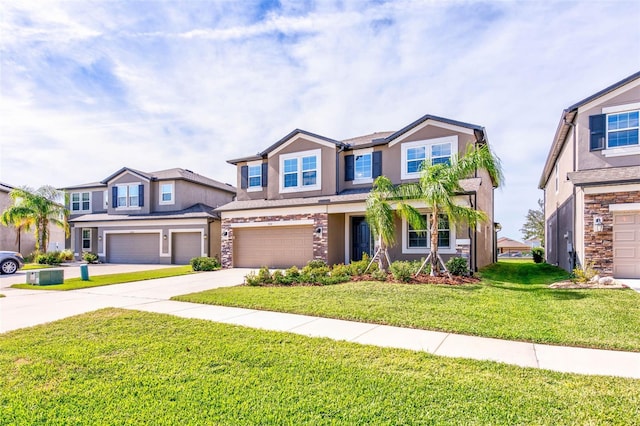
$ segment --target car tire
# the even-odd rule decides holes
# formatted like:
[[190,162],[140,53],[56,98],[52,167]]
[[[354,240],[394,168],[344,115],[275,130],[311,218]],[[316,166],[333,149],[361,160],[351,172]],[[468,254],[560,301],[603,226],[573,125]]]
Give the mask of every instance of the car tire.
[[15,273],[18,269],[18,264],[16,261],[12,260],[8,259],[10,260],[5,260],[0,266],[0,270],[2,274],[11,274]]

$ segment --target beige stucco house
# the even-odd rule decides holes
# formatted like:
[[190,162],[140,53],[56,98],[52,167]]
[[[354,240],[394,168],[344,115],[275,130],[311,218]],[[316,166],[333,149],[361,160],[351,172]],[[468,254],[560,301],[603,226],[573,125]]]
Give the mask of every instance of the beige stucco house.
[[567,270],[592,262],[600,273],[622,278],[640,278],[640,153],[639,134],[640,94],[640,71],[563,110],[538,187],[544,190],[546,233],[546,256],[549,263],[556,264]]
[[70,248],[78,258],[85,252],[97,253],[102,262],[119,263],[186,264],[191,258],[201,256],[220,257],[220,219],[214,209],[231,201],[235,195],[235,187],[214,180],[185,169],[177,168],[148,173],[125,167],[99,182],[67,187],[63,189],[68,195],[71,233]]
[[[228,161],[237,167],[237,200],[216,210],[222,215],[222,262],[224,267],[276,267],[301,266],[313,259],[322,259],[331,264],[348,263],[374,251],[374,244],[365,216],[365,201],[376,176],[385,175],[395,184],[417,180],[422,161],[447,162],[456,154],[464,153],[468,145],[488,143],[484,127],[429,115],[425,115],[398,131],[380,132],[346,140],[337,140],[302,130],[293,131],[257,155]],[[495,257],[494,192],[496,185],[483,170],[461,182],[465,191],[458,196],[458,202],[486,212],[490,220],[473,231],[467,227],[453,227],[443,218],[439,235],[439,252],[445,260],[454,255],[469,256],[471,268],[476,269],[493,262]],[[405,221],[397,219],[397,245],[390,250],[391,259],[419,259],[429,254],[429,238],[426,232],[412,229]],[[429,216],[429,209],[416,201],[416,206],[423,208],[424,214]]]

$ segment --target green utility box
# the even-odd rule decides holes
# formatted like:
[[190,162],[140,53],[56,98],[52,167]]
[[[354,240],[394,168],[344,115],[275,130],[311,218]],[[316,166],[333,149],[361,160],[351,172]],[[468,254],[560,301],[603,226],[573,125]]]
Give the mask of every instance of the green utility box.
[[26,273],[26,283],[36,285],[47,285],[64,284],[64,271],[62,270],[50,269],[52,270],[44,270],[29,272]]

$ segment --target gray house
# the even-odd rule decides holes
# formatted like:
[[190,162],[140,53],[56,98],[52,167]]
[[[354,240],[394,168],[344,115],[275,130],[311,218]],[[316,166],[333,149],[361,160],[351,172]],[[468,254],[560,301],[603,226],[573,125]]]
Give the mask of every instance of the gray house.
[[[418,180],[421,163],[428,161],[434,163],[450,161],[454,154],[464,155],[469,144],[488,144],[485,129],[480,126],[430,115],[426,115],[397,131],[379,132],[345,140],[338,140],[296,129],[257,155],[227,161],[237,167],[238,199],[218,209],[222,216],[222,262],[224,267],[285,267],[304,264],[312,259],[322,259],[330,264],[345,263],[361,259],[364,253],[373,254],[375,245],[365,218],[366,199],[376,176],[385,175],[395,184]],[[482,170],[460,183],[465,190],[457,198],[459,203],[484,211],[490,220],[473,231],[467,227],[452,227],[443,216],[439,233],[439,252],[445,259],[457,255],[469,256],[471,268],[475,269],[494,262],[496,248],[493,212],[495,182]],[[403,220],[397,219],[397,245],[389,251],[393,259],[419,259],[428,255],[430,241],[427,230],[414,230]],[[423,209],[425,216],[430,214],[428,207],[416,201],[415,206]]]
[[563,111],[544,168],[538,187],[544,190],[546,231],[546,252],[547,262],[558,265],[566,270],[593,262],[594,267],[601,273],[621,278],[640,278],[640,151],[639,134],[640,96],[640,71],[576,103]]
[[185,264],[192,258],[200,256],[220,257],[220,220],[214,209],[232,201],[236,192],[235,187],[214,180],[185,169],[177,168],[149,173],[125,167],[99,182],[63,188],[67,195],[71,229],[70,248],[78,258],[85,252],[95,252],[103,262],[118,263]]

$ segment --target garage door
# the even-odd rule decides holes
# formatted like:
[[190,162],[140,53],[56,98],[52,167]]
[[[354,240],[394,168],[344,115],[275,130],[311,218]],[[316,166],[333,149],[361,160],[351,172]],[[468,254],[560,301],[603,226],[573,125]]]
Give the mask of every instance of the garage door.
[[287,268],[293,265],[300,267],[305,265],[308,261],[313,259],[313,226],[279,226],[278,227],[252,228],[237,228],[233,229],[234,239],[233,244],[234,248],[233,257],[234,267],[256,267],[267,266],[271,268]]
[[160,237],[158,233],[144,233],[140,234],[113,234],[107,235],[107,242],[106,251],[107,262],[114,263],[141,264],[149,263],[152,264],[160,263],[159,252]]
[[619,213],[614,215],[613,240],[613,248],[614,276],[620,278],[640,278],[640,213]]
[[201,256],[201,240],[202,238],[201,233],[195,233],[191,232],[187,233],[172,233],[172,264],[188,264],[192,258]]

